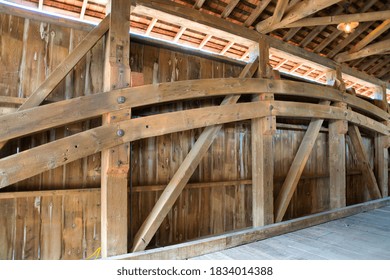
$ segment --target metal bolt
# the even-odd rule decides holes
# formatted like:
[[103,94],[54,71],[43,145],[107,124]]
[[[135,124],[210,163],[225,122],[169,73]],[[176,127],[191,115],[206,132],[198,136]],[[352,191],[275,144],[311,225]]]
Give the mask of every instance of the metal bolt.
[[125,133],[124,130],[120,129],[118,130],[117,131],[117,136],[121,137],[124,136]]
[[127,99],[123,96],[119,96],[117,99],[117,101],[119,104],[123,104],[126,100]]

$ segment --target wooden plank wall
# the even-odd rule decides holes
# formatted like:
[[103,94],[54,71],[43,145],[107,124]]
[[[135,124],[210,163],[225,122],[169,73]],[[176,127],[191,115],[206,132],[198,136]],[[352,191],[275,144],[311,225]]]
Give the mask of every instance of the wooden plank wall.
[[100,247],[100,191],[93,190],[89,191],[70,191],[61,191],[56,194],[42,193],[35,195],[30,193],[25,196],[9,197],[0,194],[0,259],[22,259],[26,260],[43,259],[84,259],[93,254],[94,251]]
[[[22,97],[28,97],[39,85],[65,58],[69,53],[85,36],[85,32],[8,15],[0,14],[0,54],[1,60],[5,67],[0,67],[0,94],[5,96]],[[79,160],[21,182],[7,190],[25,191],[36,190],[93,187],[100,186],[100,154],[95,154],[85,159]],[[51,102],[97,93],[102,91],[104,47],[102,39],[76,66],[46,100]],[[101,124],[100,118],[54,129],[10,142],[2,151],[3,155],[16,153],[36,146],[74,134]]]
[[[34,177],[2,190],[0,194],[0,259],[83,259],[100,246],[100,194],[98,190],[89,191],[85,188],[100,188],[100,154],[96,154]],[[178,243],[200,237],[252,226],[251,155],[251,140],[250,121],[225,125],[165,220],[151,243],[151,247]],[[37,87],[77,44],[86,33],[79,31],[5,15],[0,15],[0,59],[4,65],[0,70],[0,94],[6,96],[25,97]],[[202,131],[198,129],[132,142],[131,166],[130,229],[129,244],[161,193]],[[193,79],[237,77],[241,70],[240,66],[209,59],[145,44],[132,42],[130,54],[131,71],[143,74],[145,84]],[[328,132],[323,130],[316,142],[285,218],[289,219],[329,209]],[[100,92],[102,88],[104,45],[100,41],[66,78],[48,99],[54,101]],[[274,139],[275,151],[274,193],[276,197],[304,134],[304,130],[286,127],[277,129]],[[101,119],[96,119],[55,129],[13,141],[6,147],[5,153],[11,154],[100,125]],[[347,205],[368,201],[368,193],[357,166],[356,157],[347,136]],[[220,99],[192,102],[188,101],[132,110],[135,117],[151,114],[219,104]],[[372,163],[374,156],[374,143],[372,138],[364,137],[364,143]],[[9,198],[8,192],[29,191],[28,195]],[[45,190],[63,190],[59,193],[30,193]]]

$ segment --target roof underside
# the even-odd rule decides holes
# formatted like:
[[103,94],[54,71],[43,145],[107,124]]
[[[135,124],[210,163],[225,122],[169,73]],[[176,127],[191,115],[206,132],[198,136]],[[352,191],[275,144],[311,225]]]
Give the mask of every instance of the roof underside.
[[[336,24],[286,28],[275,29],[267,34],[278,39],[331,59],[336,59],[338,54],[350,52],[370,40],[365,47],[390,38],[390,20],[362,21],[353,33],[347,34],[338,30]],[[214,32],[209,33],[202,30],[195,30],[172,21],[149,14],[141,13],[132,12],[130,29],[132,33],[159,39],[185,46],[218,54],[231,58],[245,61],[248,60],[253,46],[244,42],[231,40]],[[276,0],[173,0],[171,1],[223,19],[229,22],[252,29],[256,29],[256,25],[274,16],[274,10],[280,10]],[[98,22],[104,18],[109,0],[7,0],[11,2],[52,13],[65,15],[83,20]],[[316,12],[308,17],[319,17],[390,10],[390,0],[351,0],[349,1],[332,1],[337,3],[329,6]],[[309,64],[303,63],[291,56],[284,56],[279,53],[271,52],[270,61],[273,67],[283,72],[321,82],[326,82],[326,69]],[[390,82],[390,44],[387,51],[343,62],[351,67],[387,82]],[[354,87],[358,94],[372,97],[376,89],[366,84],[344,78],[348,87]],[[304,0],[281,1],[287,3],[283,14],[288,14],[295,6],[307,2],[317,2]]]

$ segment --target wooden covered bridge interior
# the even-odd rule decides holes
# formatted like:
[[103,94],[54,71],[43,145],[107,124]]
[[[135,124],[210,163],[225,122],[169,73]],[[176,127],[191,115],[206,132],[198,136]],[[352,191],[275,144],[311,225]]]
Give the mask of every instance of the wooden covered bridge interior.
[[[127,259],[185,259],[249,243],[390,205],[388,171],[390,75],[390,2],[385,0],[135,0],[0,0],[0,259],[85,259],[96,254],[104,258]],[[390,224],[388,213],[383,222]],[[358,22],[350,28],[344,26]]]

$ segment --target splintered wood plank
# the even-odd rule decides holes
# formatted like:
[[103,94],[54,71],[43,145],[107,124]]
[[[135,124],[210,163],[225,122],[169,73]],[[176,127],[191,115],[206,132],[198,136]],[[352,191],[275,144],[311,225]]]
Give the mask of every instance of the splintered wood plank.
[[[275,222],[281,222],[285,213],[298,184],[301,175],[314,145],[324,120],[322,119],[316,119],[311,121],[296,155],[285,180],[275,202]],[[326,101],[322,104],[328,105],[331,103],[328,101]]]
[[46,260],[60,260],[62,257],[62,223],[63,195],[55,195],[51,196],[42,196],[41,207],[41,258],[39,259]]
[[350,125],[348,128],[348,134],[350,137],[352,144],[357,156],[365,181],[366,181],[368,190],[371,198],[374,199],[378,199],[382,197],[380,190],[378,185],[368,157],[364,147],[361,135],[359,129],[356,125]]
[[1,247],[0,254],[0,260],[11,260],[13,257],[14,246],[13,245],[13,241],[15,237],[15,207],[15,203],[16,199],[9,198],[11,199],[1,199],[0,202],[0,249]]

